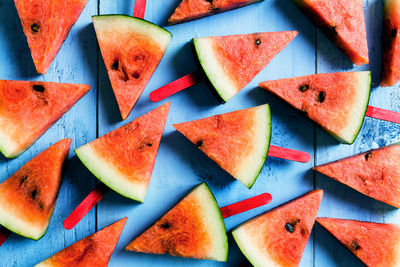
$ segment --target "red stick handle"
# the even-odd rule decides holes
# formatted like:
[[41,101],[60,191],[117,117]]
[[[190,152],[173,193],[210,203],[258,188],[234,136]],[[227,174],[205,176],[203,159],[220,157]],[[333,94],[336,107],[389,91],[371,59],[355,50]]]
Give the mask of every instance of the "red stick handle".
[[108,190],[108,187],[101,183],[97,185],[95,189],[86,197],[70,215],[64,220],[63,225],[65,229],[69,230],[75,227],[78,222],[100,201]]
[[202,81],[203,80],[203,76],[200,72],[196,71],[185,76],[157,89],[150,94],[150,100],[154,102],[157,102],[162,100],[170,96],[190,87]]
[[366,116],[370,117],[395,123],[400,124],[400,113],[392,111],[379,108],[370,106],[368,106],[366,114]]
[[135,17],[139,18],[144,19],[146,6],[146,0],[135,0],[134,7],[133,17]]
[[268,155],[269,156],[283,159],[295,161],[304,163],[308,163],[311,159],[311,157],[309,153],[295,150],[291,149],[283,148],[275,146],[270,145]]
[[11,233],[7,228],[0,226],[0,247],[3,244]]
[[269,203],[272,201],[272,197],[269,193],[266,193],[259,195],[239,202],[220,208],[222,215],[224,219],[232,216],[261,206]]

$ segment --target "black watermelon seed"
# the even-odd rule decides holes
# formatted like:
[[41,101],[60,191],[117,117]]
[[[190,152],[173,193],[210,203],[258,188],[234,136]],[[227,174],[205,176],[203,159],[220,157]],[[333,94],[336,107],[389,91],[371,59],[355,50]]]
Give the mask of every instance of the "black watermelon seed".
[[35,23],[31,25],[31,29],[33,33],[35,33],[39,32],[39,28],[40,28],[38,24]]
[[34,190],[33,190],[31,195],[33,200],[34,199],[36,198],[38,193],[36,189]]
[[394,39],[397,35],[397,29],[392,29],[391,34],[392,39]]
[[22,177],[20,181],[20,185],[18,186],[21,186],[26,180],[28,176],[26,176],[26,175]]
[[332,31],[334,35],[338,35],[337,28],[336,24],[335,26],[332,27]]
[[197,142],[196,145],[197,147],[201,147],[203,145],[203,141],[201,140]]
[[285,228],[288,232],[293,233],[294,232],[294,228],[292,224],[288,223],[286,223]]
[[326,95],[324,91],[321,91],[318,96],[318,101],[321,103],[323,103],[326,97]]
[[150,147],[152,146],[152,143],[147,143],[147,146]]
[[357,241],[355,240],[354,239],[351,243],[351,249],[354,250],[359,250],[361,248]]
[[119,66],[119,62],[116,60],[112,63],[111,68],[113,70],[118,70]]
[[133,78],[138,79],[140,78],[140,73],[138,72],[134,72],[132,75]]
[[37,92],[43,93],[45,90],[45,88],[41,85],[35,85],[33,86],[33,90],[35,90]]
[[369,152],[365,154],[365,160],[367,161],[371,158],[372,154],[372,152]]
[[163,222],[165,223],[161,224],[161,227],[164,229],[169,229],[171,226],[169,222]]
[[256,39],[255,44],[257,46],[259,46],[261,44],[261,40],[260,39]]
[[301,85],[299,88],[300,91],[303,92],[307,91],[309,89],[309,85],[307,84],[303,84],[305,85]]

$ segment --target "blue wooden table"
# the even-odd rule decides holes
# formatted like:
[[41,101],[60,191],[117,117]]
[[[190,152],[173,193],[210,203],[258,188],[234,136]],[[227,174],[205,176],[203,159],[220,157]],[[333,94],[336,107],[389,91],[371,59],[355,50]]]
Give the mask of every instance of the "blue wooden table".
[[[47,233],[40,241],[32,241],[13,234],[0,249],[0,266],[31,266],[45,259],[67,246],[125,216],[129,218],[114,254],[111,259],[110,266],[237,266],[244,258],[229,234],[230,242],[229,260],[227,264],[128,252],[123,249],[130,241],[150,225],[195,185],[204,181],[208,182],[220,205],[226,205],[267,191],[273,195],[273,203],[225,220],[228,230],[254,216],[315,188],[322,188],[326,192],[318,215],[381,222],[400,222],[400,214],[397,210],[363,195],[312,171],[310,167],[360,152],[400,141],[399,126],[389,123],[367,118],[359,136],[353,145],[342,145],[279,100],[258,88],[257,84],[264,80],[327,72],[354,70],[371,70],[373,79],[371,105],[400,112],[400,97],[398,88],[379,88],[381,57],[381,32],[382,4],[380,0],[364,0],[364,5],[371,64],[357,68],[318,30],[308,20],[290,0],[269,0],[240,9],[184,24],[166,27],[173,35],[172,41],[160,65],[130,116],[125,122],[121,122],[118,109],[98,47],[91,19],[92,14],[132,14],[134,1],[128,0],[90,0],[78,21],[71,31],[47,74],[43,77],[36,74],[27,44],[13,2],[9,0],[0,0],[0,79],[15,79],[81,83],[91,84],[92,90],[26,152],[16,159],[10,161],[0,156],[0,182],[4,180],[35,155],[57,141],[66,137],[73,138],[71,153],[56,207]],[[110,191],[106,196],[73,230],[67,231],[62,226],[63,220],[94,187],[97,179],[79,162],[72,150],[142,115],[160,105],[149,101],[149,92],[196,69],[189,42],[194,37],[286,30],[299,30],[299,36],[282,52],[243,90],[225,105],[219,105],[205,85],[200,84],[170,98],[172,105],[145,203],[139,204]],[[304,164],[269,158],[253,188],[249,190],[224,172],[173,129],[171,124],[258,105],[269,102],[272,110],[273,131],[272,144],[309,152],[312,156],[311,163]],[[363,266],[360,262],[321,227],[316,225],[303,256],[301,266]],[[165,27],[167,19],[181,0],[148,0],[145,19]]]

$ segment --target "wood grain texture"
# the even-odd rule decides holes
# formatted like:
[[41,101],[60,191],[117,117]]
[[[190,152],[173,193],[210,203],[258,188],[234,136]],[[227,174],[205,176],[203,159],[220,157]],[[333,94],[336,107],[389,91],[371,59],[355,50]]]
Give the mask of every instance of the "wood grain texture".
[[[290,0],[268,0],[239,9],[202,19],[166,28],[174,35],[166,54],[131,114],[125,121],[121,121],[119,110],[99,51],[91,19],[92,14],[133,14],[134,0],[90,0],[87,6],[65,42],[46,76],[37,76],[30,56],[28,47],[12,1],[0,0],[0,79],[34,79],[50,81],[89,83],[93,88],[85,97],[26,152],[13,161],[0,156],[0,183],[36,154],[62,138],[67,137],[73,138],[72,150],[171,100],[171,109],[159,151],[149,189],[143,205],[129,200],[110,190],[102,201],[72,231],[62,229],[62,221],[94,187],[96,179],[79,161],[71,150],[68,166],[59,198],[48,232],[40,241],[36,242],[12,235],[0,249],[1,266],[31,266],[87,235],[96,231],[125,216],[129,218],[109,266],[233,266],[237,266],[245,259],[229,235],[230,247],[228,264],[127,252],[122,249],[134,238],[168,210],[194,186],[204,181],[208,182],[221,207],[266,192],[272,193],[273,199],[271,204],[224,220],[228,230],[250,218],[315,188],[325,189],[325,194],[319,215],[384,222],[395,222],[400,220],[398,211],[362,195],[321,175],[317,175],[311,170],[312,166],[399,141],[400,126],[367,118],[360,135],[353,145],[341,145],[336,140],[315,127],[312,123],[278,99],[257,87],[260,81],[325,72],[342,71],[354,69],[372,69],[374,86],[370,105],[400,111],[400,97],[397,88],[379,88],[381,42],[380,38],[382,9],[381,0],[364,0],[371,65],[356,67],[318,30],[310,22]],[[258,105],[270,103],[272,112],[273,134],[271,144],[306,151],[312,155],[311,163],[303,164],[269,157],[254,187],[250,191],[227,174],[182,136],[174,130],[171,123],[177,123]],[[282,30],[296,30],[300,33],[247,87],[226,104],[220,106],[203,82],[158,103],[149,101],[150,92],[196,69],[189,41],[194,37],[200,37]],[[301,266],[362,266],[358,261],[320,227],[316,226],[302,259]],[[148,0],[145,19],[162,26],[167,26],[167,20],[181,0]]]

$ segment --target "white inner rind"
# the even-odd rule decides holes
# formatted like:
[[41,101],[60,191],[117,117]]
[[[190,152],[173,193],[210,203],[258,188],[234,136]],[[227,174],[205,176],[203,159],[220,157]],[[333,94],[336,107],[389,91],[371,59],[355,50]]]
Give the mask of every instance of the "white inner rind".
[[136,18],[128,16],[120,15],[103,15],[99,16],[92,16],[94,27],[96,28],[96,32],[100,33],[103,31],[110,31],[133,32],[143,35],[147,36],[153,39],[156,44],[157,42],[164,51],[166,49],[172,37],[171,33],[164,29],[156,25],[141,19]]
[[75,150],[76,154],[86,167],[101,181],[109,187],[120,194],[131,199],[143,202],[145,197],[148,185],[147,183],[141,183],[133,181],[120,172],[111,164],[101,157],[94,151],[89,143]]
[[[23,152],[18,148],[19,144],[13,141],[11,137],[15,131],[7,131],[1,127],[0,128],[0,150],[5,157],[8,158],[12,158],[16,157]],[[0,117],[0,125],[4,126],[4,123],[2,123],[2,119]]]
[[243,224],[245,225],[240,226],[231,232],[233,236],[240,249],[249,261],[251,262],[253,266],[258,267],[278,267],[282,266],[275,262],[266,250],[261,248],[256,245],[260,243],[260,239],[263,240],[265,238],[260,231],[258,236],[251,236],[247,233],[246,228],[247,224]]
[[193,41],[194,45],[200,64],[204,71],[206,75],[214,87],[217,92],[225,102],[232,98],[241,88],[239,88],[235,81],[231,79],[217,59],[217,55],[215,55],[213,45],[212,38],[207,37],[205,38],[194,38]]
[[247,158],[243,159],[241,165],[237,170],[235,177],[237,179],[245,185],[250,188],[254,183],[257,178],[259,173],[263,167],[267,156],[270,143],[271,132],[271,128],[270,109],[268,104],[266,104],[256,108],[255,122],[257,122],[254,126],[254,136],[251,141],[254,143],[253,150],[249,153]]
[[212,242],[208,257],[210,259],[223,262],[227,262],[228,252],[228,242],[225,225],[218,205],[212,193],[206,184],[202,184],[193,191],[198,199],[202,207],[202,216],[205,227],[208,231],[209,238]]
[[36,240],[40,239],[45,233],[48,227],[48,223],[42,226],[38,225],[35,225],[31,222],[24,221],[23,218],[14,215],[12,211],[7,207],[7,203],[3,201],[0,201],[0,225],[2,225],[13,232],[25,237]]
[[358,134],[363,123],[367,107],[368,107],[369,98],[371,87],[371,73],[368,71],[363,71],[355,73],[354,77],[357,78],[357,83],[355,93],[354,99],[357,100],[352,105],[349,114],[348,122],[346,126],[341,131],[336,134],[334,133],[330,133],[335,136],[341,141],[345,143],[353,143]]

